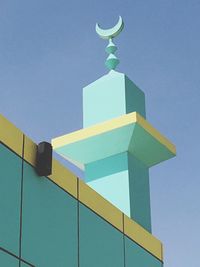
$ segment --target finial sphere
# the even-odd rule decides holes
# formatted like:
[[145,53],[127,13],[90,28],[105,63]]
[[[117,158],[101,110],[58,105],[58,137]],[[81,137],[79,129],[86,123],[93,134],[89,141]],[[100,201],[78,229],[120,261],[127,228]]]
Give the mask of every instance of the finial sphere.
[[99,36],[104,39],[110,39],[115,37],[122,31],[124,27],[124,23],[122,18],[123,17],[119,16],[119,19],[116,25],[112,28],[108,29],[104,29],[100,28],[100,27],[98,23],[96,25],[96,31]]

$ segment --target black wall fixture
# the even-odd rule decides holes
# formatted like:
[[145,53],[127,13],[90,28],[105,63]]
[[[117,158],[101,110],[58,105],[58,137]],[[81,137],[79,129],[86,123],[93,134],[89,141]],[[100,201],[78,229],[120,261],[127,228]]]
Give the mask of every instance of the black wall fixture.
[[50,143],[43,141],[45,142],[40,142],[37,147],[36,164],[36,171],[39,176],[47,176],[51,174],[52,172],[52,146]]

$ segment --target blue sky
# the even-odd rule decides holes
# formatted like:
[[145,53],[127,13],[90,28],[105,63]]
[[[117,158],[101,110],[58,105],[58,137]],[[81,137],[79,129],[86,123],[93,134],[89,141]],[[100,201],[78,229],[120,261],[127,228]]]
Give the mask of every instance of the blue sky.
[[179,267],[198,266],[199,247],[200,205],[199,196],[200,190],[199,151],[200,147],[199,143],[200,129],[199,119],[200,113],[200,74],[200,39],[199,35],[200,23],[200,1],[194,0],[171,0],[99,1],[33,0],[0,0],[0,112],[21,129],[36,142],[47,140],[78,129],[82,128],[82,88],[107,72],[104,66],[106,55],[104,51],[106,43],[95,34],[95,23],[99,22],[102,27],[112,27],[117,21],[119,14],[123,17],[125,24],[124,30],[116,41],[120,63],[118,70],[127,74],[146,94],[147,119],[177,146],[177,157],[152,168],[150,174],[153,234],[164,242],[165,267]]

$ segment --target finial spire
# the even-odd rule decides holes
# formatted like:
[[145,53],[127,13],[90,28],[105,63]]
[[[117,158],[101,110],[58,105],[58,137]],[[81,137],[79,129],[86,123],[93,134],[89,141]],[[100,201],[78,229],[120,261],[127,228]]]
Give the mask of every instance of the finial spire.
[[109,41],[109,42],[106,48],[106,52],[109,54],[107,58],[105,63],[106,67],[110,70],[114,70],[119,63],[119,59],[113,54],[116,52],[117,48],[115,44],[113,42],[113,38],[117,36],[123,30],[124,24],[124,23],[121,16],[119,16],[119,19],[117,24],[112,28],[108,29],[104,29],[100,28],[99,24],[96,24],[96,31],[99,36],[104,39],[108,39]]

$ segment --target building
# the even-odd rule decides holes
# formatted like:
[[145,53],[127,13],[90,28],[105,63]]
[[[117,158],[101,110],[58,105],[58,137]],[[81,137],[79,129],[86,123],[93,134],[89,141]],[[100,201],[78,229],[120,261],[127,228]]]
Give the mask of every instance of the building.
[[145,120],[145,99],[144,94],[125,74],[114,71],[119,59],[114,55],[116,48],[112,39],[119,34],[123,27],[123,21],[120,19],[117,25],[107,31],[97,28],[97,33],[110,40],[106,50],[109,54],[106,64],[111,72],[84,88],[84,128],[78,131],[52,140],[54,150],[81,168],[85,168],[85,182],[78,178],[56,160],[52,160],[52,174],[47,176],[39,176],[35,170],[36,162],[37,145],[5,118],[0,115],[0,208],[1,212],[0,233],[0,267],[26,267],[30,266],[47,267],[157,267],[163,266],[163,249],[162,244],[151,232],[150,200],[149,193],[149,175],[148,171],[150,167],[174,156],[176,151],[174,145]]

